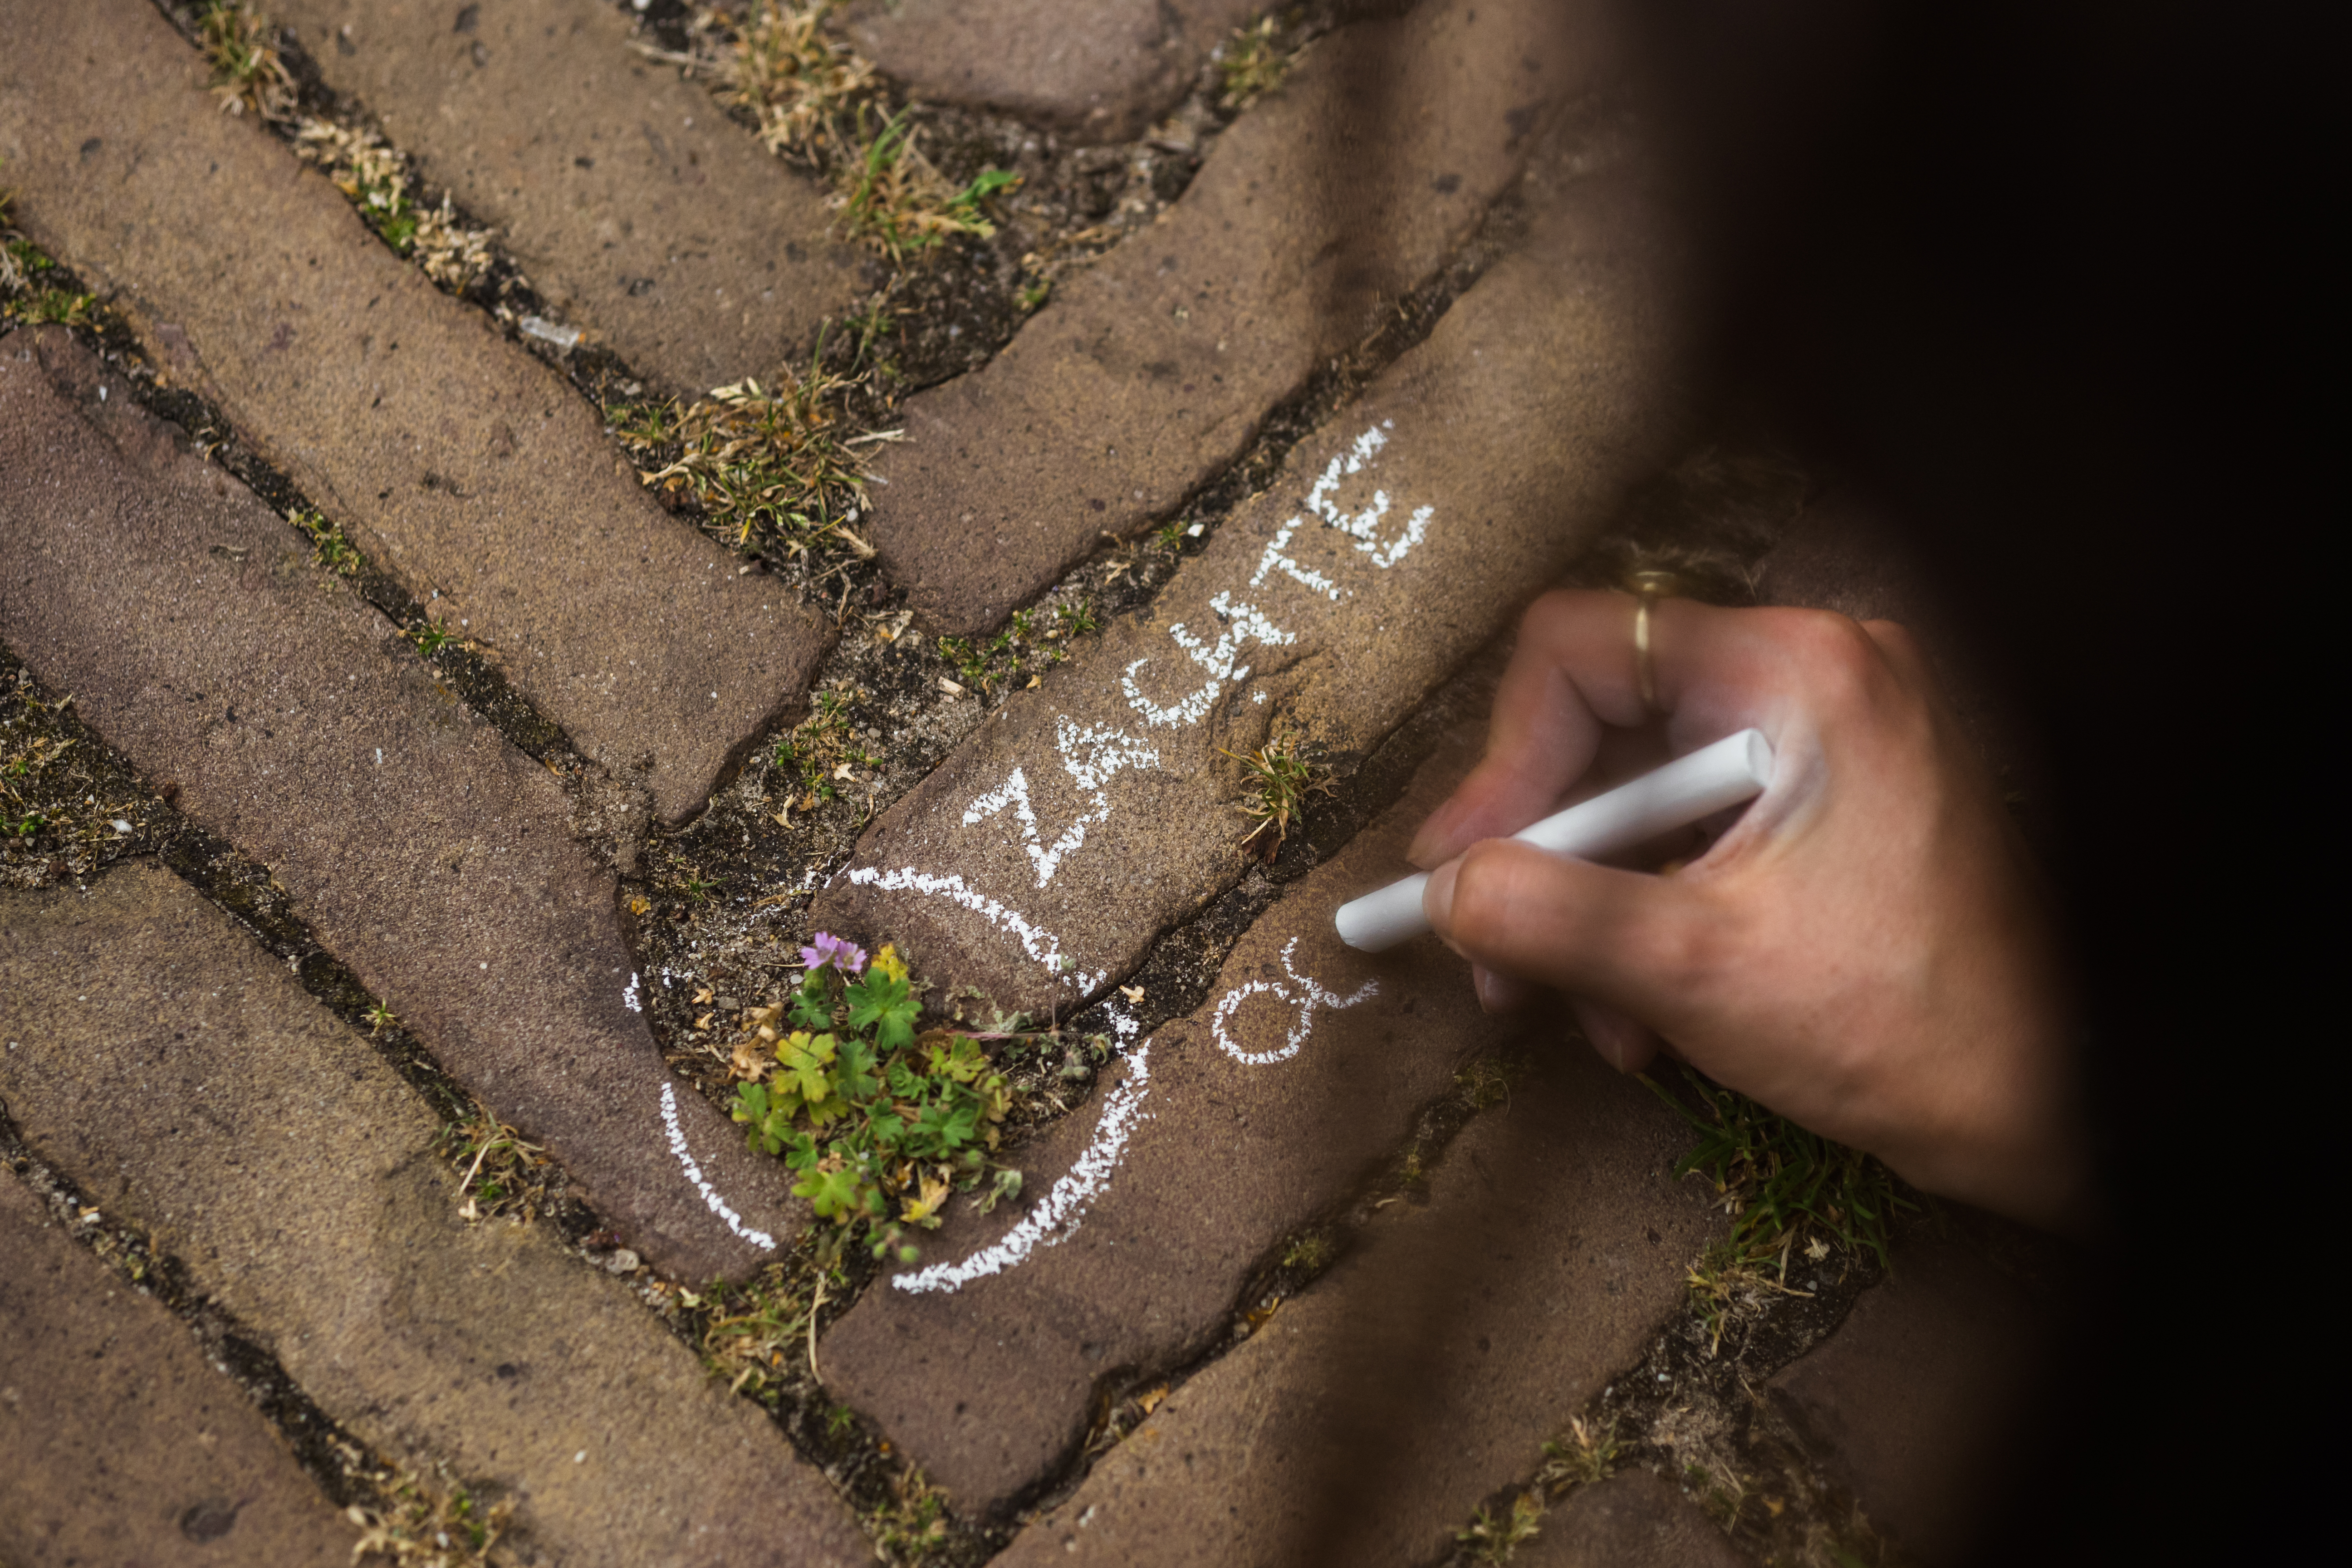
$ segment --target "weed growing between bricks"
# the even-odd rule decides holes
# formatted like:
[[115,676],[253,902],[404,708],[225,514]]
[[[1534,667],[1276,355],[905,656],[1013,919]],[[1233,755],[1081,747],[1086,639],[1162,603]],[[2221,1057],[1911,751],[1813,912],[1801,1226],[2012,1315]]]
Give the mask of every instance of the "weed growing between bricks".
[[329,1500],[362,1530],[352,1561],[386,1560],[417,1568],[462,1568],[506,1562],[493,1548],[512,1502],[455,1476],[444,1463],[421,1477],[374,1454],[315,1405],[268,1351],[225,1309],[192,1286],[186,1268],[136,1226],[109,1216],[26,1146],[5,1105],[0,1103],[0,1163],[41,1200],[65,1235],[86,1247],[139,1294],[157,1301],[187,1327],[211,1367],[234,1384],[285,1437],[297,1461]]
[[1635,1367],[1621,1373],[1540,1451],[1528,1479],[1494,1493],[1459,1531],[1450,1568],[1509,1563],[1517,1547],[1540,1533],[1544,1516],[1576,1489],[1627,1468],[1649,1468],[1681,1487],[1739,1547],[1770,1568],[1900,1568],[1907,1560],[1874,1531],[1850,1493],[1819,1474],[1760,1392],[1772,1375],[1830,1337],[1863,1290],[1885,1278],[1896,1230],[1937,1223],[1876,1161],[1816,1137],[1685,1070],[1668,1086],[1651,1084],[1691,1125],[1698,1140],[1675,1166],[1679,1176],[1707,1181],[1735,1221],[1729,1240],[1710,1246],[1690,1267],[1685,1308]]
[[[824,1468],[896,1561],[974,1565],[1003,1546],[1002,1537],[974,1537],[947,1518],[936,1494],[874,1435],[828,1401],[806,1366],[812,1317],[821,1328],[855,1299],[860,1258],[820,1260],[815,1236],[747,1284],[699,1292],[656,1276],[571,1194],[562,1169],[457,1087],[394,1015],[315,942],[265,869],[170,806],[171,782],[152,785],[81,724],[65,696],[45,690],[6,648],[0,648],[0,759],[32,759],[10,783],[42,828],[0,840],[0,885],[37,888],[72,879],[84,884],[125,859],[152,854],[172,868],[291,969],[312,995],[368,1038],[443,1121],[438,1151],[452,1171],[460,1214],[471,1223],[549,1223],[583,1263],[616,1276],[712,1369],[768,1411],[795,1447]],[[0,1158],[43,1194],[64,1223],[130,1281],[189,1322],[215,1364],[236,1380],[285,1434],[307,1469],[338,1507],[362,1509],[363,1531],[377,1552],[412,1564],[498,1562],[470,1549],[473,1529],[494,1537],[502,1500],[445,1472],[419,1477],[383,1462],[323,1414],[230,1317],[187,1287],[185,1271],[135,1227],[109,1221],[27,1149],[0,1105]],[[119,834],[89,802],[101,798],[134,827]],[[435,1543],[443,1532],[458,1544],[450,1556]]]

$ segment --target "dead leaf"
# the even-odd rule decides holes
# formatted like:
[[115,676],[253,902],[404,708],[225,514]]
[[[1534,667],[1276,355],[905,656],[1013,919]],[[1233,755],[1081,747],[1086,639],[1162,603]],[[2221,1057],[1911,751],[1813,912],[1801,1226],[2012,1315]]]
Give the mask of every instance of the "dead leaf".
[[950,696],[960,696],[965,694],[966,688],[943,676],[939,679],[941,689]]
[[1145,988],[1140,985],[1118,987],[1121,993],[1131,1004],[1140,1005],[1145,999]]
[[692,1000],[695,1005],[701,1005],[710,1003],[714,998],[714,991],[709,987],[705,987],[697,991],[693,996]]

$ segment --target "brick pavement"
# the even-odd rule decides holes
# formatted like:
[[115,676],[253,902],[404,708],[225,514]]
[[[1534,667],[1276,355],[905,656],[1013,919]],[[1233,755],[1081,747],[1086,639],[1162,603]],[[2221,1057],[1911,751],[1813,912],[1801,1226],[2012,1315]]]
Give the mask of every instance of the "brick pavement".
[[[991,366],[914,399],[871,525],[887,573],[937,631],[990,626],[1111,531],[1131,535],[1225,472],[1265,418],[1443,268],[1502,194],[1520,191],[1525,238],[1290,458],[1140,610],[1004,709],[875,828],[810,921],[910,945],[923,972],[1042,1011],[1097,995],[1244,870],[1237,752],[1289,721],[1345,763],[1367,754],[1565,564],[1675,441],[1671,255],[1635,175],[1544,126],[1614,68],[1583,9],[1435,1],[1319,40],[1288,84],[1236,120],[1167,218],[1072,276]],[[1425,1562],[1678,1311],[1683,1268],[1720,1223],[1664,1171],[1683,1133],[1657,1104],[1570,1046],[1469,1123],[1415,1203],[1353,1207],[1465,1052],[1503,1037],[1433,947],[1367,960],[1330,942],[1328,907],[1381,875],[1465,743],[1456,736],[1398,807],[1275,900],[1223,962],[1204,1006],[1127,1046],[1094,1100],[1023,1148],[1027,1205],[950,1218],[919,1268],[889,1270],[831,1328],[802,1432],[854,1405],[975,1520],[1055,1482],[1075,1489],[1013,1536],[1003,1561],[1297,1562],[1306,1542],[1352,1563]],[[94,399],[106,371],[50,331],[0,342],[0,637],[188,816],[269,868],[318,941],[392,1005],[450,1074],[541,1139],[647,1259],[690,1282],[769,1257],[740,1232],[798,1226],[779,1173],[663,1068],[643,1025],[612,880],[572,840],[561,787],[465,709],[285,524],[134,409]],[[180,1260],[320,1407],[383,1450],[517,1500],[521,1561],[862,1561],[873,1548],[766,1418],[718,1389],[620,1282],[582,1267],[545,1229],[463,1224],[425,1111],[374,1054],[176,878],[133,864],[81,890],[0,895],[0,1089],[31,1147]],[[194,53],[139,0],[1,0],[0,132],[16,223],[109,295],[171,379],[198,389],[417,596],[430,598],[579,749],[682,821],[743,742],[803,687],[825,628],[647,502],[571,388],[388,254],[313,172],[205,95]],[[524,0],[434,9],[292,0],[310,51],[521,254],[540,284],[651,373],[689,386],[803,332],[839,274],[828,254],[757,253],[804,225],[800,185],[689,89],[620,52],[625,16]],[[1768,1421],[1896,1542],[1933,1562],[1951,1552],[2039,1342],[2003,1276],[1909,1254],[1833,1337],[1772,1381]],[[1055,30],[1028,0],[911,1],[846,26],[923,94],[1007,109],[1070,141],[1136,133],[1234,17],[1215,0],[1100,12]],[[1572,1494],[1519,1562],[1738,1562],[1687,1498],[1638,1472]],[[186,1453],[101,1435],[129,1478],[40,1484],[58,1541],[213,1528]],[[1889,582],[1868,538],[1811,520],[1762,571],[1766,596],[1865,609]],[[1339,1215],[1352,1249],[1237,1342],[1237,1293],[1300,1226]],[[165,1322],[123,1383],[166,1411],[227,1394]],[[1097,1400],[1157,1376],[1181,1380],[1127,1440],[1072,1468]],[[782,193],[703,247],[690,217],[697,184]],[[65,1387],[87,1371],[40,1349],[0,1390]],[[678,124],[613,159],[635,103]],[[99,1267],[46,1232],[28,1244],[68,1274]],[[272,1519],[259,1492],[219,1542],[248,1540]]]
[[1111,142],[1136,138],[1186,95],[1212,51],[1230,31],[1265,8],[1262,0],[1105,0],[1078,11],[1055,0],[866,0],[842,14],[834,26],[880,68],[926,99],[1011,113],[1081,141]]
[[110,374],[57,327],[0,337],[0,637],[151,779],[173,781],[183,812],[267,866],[315,932],[470,1091],[553,1151],[636,1248],[692,1280],[755,1268],[802,1212],[773,1163],[751,1158],[729,1125],[697,1095],[678,1100],[682,1136],[733,1211],[705,1200],[672,1150],[662,1114],[670,1079],[645,1025],[612,879],[566,832],[570,807],[556,780],[459,704],[374,611],[310,563],[308,542],[235,481],[184,448],[184,437],[131,403]]
[[[1240,509],[1139,616],[1024,692],[875,825],[812,915],[819,926],[891,935],[914,946],[933,979],[978,985],[1003,1005],[1039,1013],[1098,994],[1137,963],[1150,942],[1237,879],[1246,867],[1239,754],[1255,750],[1280,720],[1341,758],[1364,754],[1474,650],[1505,629],[1601,523],[1670,427],[1666,336],[1653,312],[1663,263],[1638,186],[1601,174],[1547,189],[1525,248],[1498,265],[1356,402],[1296,450],[1274,488]],[[1530,450],[1523,434],[1530,426],[1559,437]]]
[[1641,1352],[1683,1300],[1685,1264],[1724,1224],[1669,1167],[1686,1140],[1679,1122],[1639,1085],[1612,1073],[1580,1041],[1558,1041],[1445,1151],[1423,1205],[1381,1217],[1315,1288],[1286,1303],[1249,1340],[1168,1395],[1132,1435],[1100,1459],[1076,1493],[1028,1525],[999,1562],[1008,1568],[1062,1562],[1280,1566],[1310,1560],[1362,1565],[1424,1563],[1439,1559],[1485,1496],[1524,1477],[1541,1446]]
[[824,624],[767,578],[742,578],[728,552],[660,510],[604,433],[601,418],[560,377],[389,252],[323,176],[249,121],[221,114],[197,55],[145,0],[5,0],[0,31],[35,46],[11,49],[0,74],[0,142],[21,227],[129,316],[160,368],[214,400],[241,433],[453,631],[484,646],[487,658],[586,755],[618,774],[642,776],[665,820],[689,816],[750,735],[799,695],[828,635]]
[[593,331],[641,374],[688,395],[752,374],[765,379],[806,353],[824,318],[845,312],[863,291],[857,253],[836,238],[823,189],[773,158],[700,87],[630,48],[632,21],[614,5],[549,0],[499,0],[472,8],[414,0],[270,0],[269,15],[294,28],[329,86],[362,100],[394,144],[416,156],[422,176],[499,231],[499,240],[566,323]]
[[436,1153],[436,1119],[368,1043],[329,1015],[283,967],[168,870],[133,862],[89,889],[0,894],[0,994],[8,998],[0,1087],[27,1144],[102,1206],[138,1224],[278,1359],[322,1410],[368,1444],[427,1474],[437,1460],[488,1497],[515,1500],[514,1556],[532,1563],[849,1564],[868,1560],[868,1545],[830,1489],[755,1408],[729,1397],[620,1282],[569,1258],[547,1226],[464,1221],[456,1181]]
[[[10,1171],[0,1174],[0,1560],[19,1568],[95,1563],[133,1563],[168,1568],[261,1563],[342,1568],[359,1534],[319,1493],[274,1429],[236,1385],[208,1365],[185,1327],[64,1234],[41,1201]],[[13,1031],[19,1020],[9,1016],[0,1031]]]
[[1102,1377],[1150,1375],[1196,1356],[1223,1336],[1240,1289],[1285,1238],[1339,1204],[1407,1136],[1419,1108],[1445,1091],[1464,1058],[1510,1032],[1479,1013],[1464,968],[1432,940],[1377,959],[1344,947],[1330,926],[1336,904],[1400,870],[1409,837],[1475,759],[1483,724],[1455,731],[1395,805],[1329,863],[1292,886],[1236,944],[1200,1009],[1129,1044],[1121,1078],[1023,1152],[1029,1192],[1046,1194],[1022,1212],[961,1218],[926,1248],[936,1261],[871,1291],[825,1339],[829,1381],[966,1506],[993,1510],[1045,1475],[1083,1436]]
[[[1105,531],[1125,538],[1163,517],[1242,451],[1267,413],[1324,362],[1382,326],[1398,300],[1427,280],[1519,173],[1549,110],[1602,74],[1607,61],[1584,13],[1540,0],[1444,0],[1398,20],[1353,26],[1319,43],[1281,93],[1223,133],[1183,195],[1157,224],[1068,283],[984,369],[909,400],[903,414],[908,440],[881,461],[869,534],[914,606],[950,633],[986,631],[1097,545]],[[1550,342],[1564,363],[1599,362],[1616,371],[1626,344],[1592,339],[1555,320],[1548,328],[1584,341]],[[1526,299],[1513,304],[1538,321],[1546,312]]]

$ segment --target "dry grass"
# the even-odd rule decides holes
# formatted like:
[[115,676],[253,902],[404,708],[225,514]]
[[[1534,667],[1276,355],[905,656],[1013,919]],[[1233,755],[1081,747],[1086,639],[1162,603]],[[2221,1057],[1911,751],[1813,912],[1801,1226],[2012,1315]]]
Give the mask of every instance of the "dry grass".
[[1239,29],[1217,50],[1216,58],[1223,89],[1219,106],[1228,112],[1237,112],[1280,86],[1298,59],[1301,49],[1294,46],[1282,16],[1271,16]]
[[800,7],[762,0],[740,21],[707,8],[693,19],[694,66],[716,81],[722,101],[749,110],[756,118],[762,142],[777,154],[810,163],[837,142],[836,121],[872,96],[877,86],[872,64],[825,37],[820,26],[832,6],[829,0]]
[[242,0],[212,0],[198,19],[199,41],[213,69],[211,87],[226,112],[238,116],[249,111],[267,122],[290,120],[296,102],[296,85],[275,44],[277,28]]
[[376,1481],[385,1506],[377,1510],[353,1505],[345,1510],[346,1517],[362,1531],[352,1553],[354,1564],[373,1560],[398,1563],[404,1568],[500,1568],[511,1559],[495,1549],[515,1506],[510,1499],[485,1507],[462,1484],[454,1479],[444,1464],[430,1484],[415,1474],[390,1469],[365,1478]]
[[805,557],[813,552],[843,551],[867,557],[873,550],[850,529],[864,503],[865,461],[859,448],[897,437],[897,431],[849,435],[841,400],[851,384],[814,363],[806,373],[770,388],[751,379],[714,390],[679,413],[673,405],[641,405],[607,410],[613,433],[641,458],[675,450],[677,456],[645,476],[646,484],[690,493],[705,513],[706,526],[737,548],[772,556]]
[[494,259],[489,247],[494,230],[464,228],[457,221],[446,193],[438,208],[416,206],[407,160],[371,131],[355,130],[316,118],[304,118],[293,132],[297,154],[320,168],[395,252],[415,261],[438,285],[459,293],[489,270]]

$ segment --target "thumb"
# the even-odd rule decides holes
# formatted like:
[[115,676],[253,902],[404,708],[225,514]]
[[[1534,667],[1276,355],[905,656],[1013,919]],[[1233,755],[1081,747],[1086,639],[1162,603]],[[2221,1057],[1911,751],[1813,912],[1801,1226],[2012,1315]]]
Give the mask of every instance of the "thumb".
[[1669,1034],[1690,1009],[1692,984],[1699,976],[1719,921],[1705,892],[1688,882],[1598,866],[1507,839],[1481,841],[1433,873],[1424,892],[1424,910],[1437,934],[1454,950],[1486,968],[1601,1002]]

